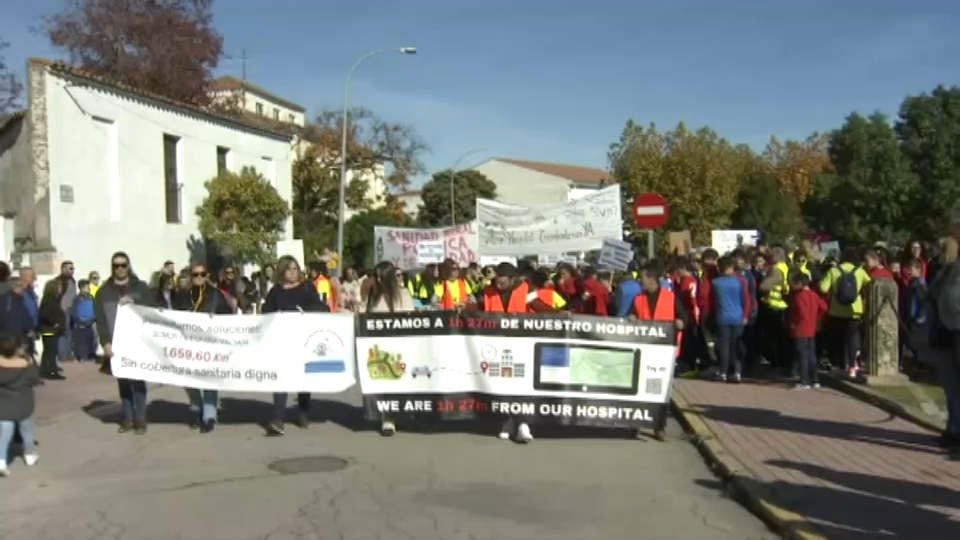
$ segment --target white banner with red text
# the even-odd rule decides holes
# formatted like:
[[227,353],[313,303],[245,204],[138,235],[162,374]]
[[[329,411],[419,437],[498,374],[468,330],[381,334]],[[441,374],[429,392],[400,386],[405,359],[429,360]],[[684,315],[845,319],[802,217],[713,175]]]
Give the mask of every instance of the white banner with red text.
[[412,270],[424,267],[427,262],[439,262],[434,260],[429,261],[417,252],[430,248],[431,252],[442,243],[442,259],[453,259],[461,267],[465,267],[471,263],[479,263],[478,241],[475,221],[466,224],[445,228],[421,229],[378,226],[374,228],[375,261],[389,261],[402,270]]
[[451,420],[493,416],[522,416],[529,422],[628,427],[660,425],[665,421],[676,353],[676,333],[672,323],[552,314],[507,314],[445,311],[424,313],[364,314],[358,316],[357,334],[358,372],[367,417],[415,415]]
[[112,372],[115,377],[186,387],[246,392],[292,392],[337,393],[355,385],[355,317],[348,313],[277,313],[266,315],[219,315],[165,310],[128,305],[118,310],[113,344]]

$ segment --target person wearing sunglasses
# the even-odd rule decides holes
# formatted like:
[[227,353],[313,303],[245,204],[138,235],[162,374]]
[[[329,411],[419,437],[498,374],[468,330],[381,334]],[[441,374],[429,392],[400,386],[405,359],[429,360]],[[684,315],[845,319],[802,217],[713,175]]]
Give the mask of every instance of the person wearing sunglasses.
[[[105,359],[102,370],[109,373],[109,362],[113,355],[112,344],[118,309],[121,305],[131,304],[147,306],[153,306],[155,297],[148,284],[140,279],[132,270],[128,255],[123,251],[114,253],[111,259],[111,276],[103,284],[98,291],[95,302],[95,310],[96,324]],[[145,381],[117,378],[123,413],[123,418],[118,429],[118,433],[126,433],[132,430],[138,434],[146,433],[147,427],[146,413],[147,395]]]
[[[205,264],[201,262],[195,262],[190,267],[188,288],[180,292],[175,298],[174,309],[180,311],[185,311],[215,315],[228,315],[233,314],[230,304],[221,291],[211,283],[208,270]],[[218,393],[215,389],[187,389],[192,415],[189,425],[191,429],[200,429],[201,433],[208,433],[213,431],[217,423],[217,413]]]

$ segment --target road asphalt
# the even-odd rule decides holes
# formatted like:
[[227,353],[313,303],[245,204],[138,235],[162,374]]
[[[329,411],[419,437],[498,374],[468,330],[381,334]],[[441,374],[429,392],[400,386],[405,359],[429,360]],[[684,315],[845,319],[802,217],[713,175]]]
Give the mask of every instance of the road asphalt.
[[673,421],[668,427],[669,441],[634,440],[619,432],[552,430],[526,446],[495,439],[492,426],[485,432],[402,430],[394,438],[384,439],[358,417],[359,395],[355,390],[315,404],[314,423],[305,431],[291,425],[283,438],[266,437],[256,422],[269,416],[268,396],[228,395],[223,398],[222,424],[212,433],[200,434],[185,427],[188,411],[182,389],[167,387],[152,390],[151,423],[147,435],[116,434],[115,386],[107,376],[90,376],[91,366],[68,366],[68,381],[49,383],[39,390],[38,430],[40,463],[28,470],[18,458],[11,465],[12,475],[0,482],[5,501],[0,512],[0,538],[7,540],[240,540],[331,539],[346,540],[629,539],[772,539],[778,536],[726,495]]

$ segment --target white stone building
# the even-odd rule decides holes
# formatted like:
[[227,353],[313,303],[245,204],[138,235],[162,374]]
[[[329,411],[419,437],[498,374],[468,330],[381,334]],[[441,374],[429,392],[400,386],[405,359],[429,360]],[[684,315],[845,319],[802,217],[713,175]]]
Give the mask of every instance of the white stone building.
[[[227,116],[135,91],[62,64],[42,59],[29,59],[27,72],[28,110],[0,123],[0,214],[5,215],[4,225],[12,224],[11,246],[3,246],[16,262],[33,265],[39,274],[56,274],[61,260],[73,260],[79,275],[97,269],[106,278],[111,253],[126,250],[138,272],[146,277],[168,259],[181,265],[206,255],[194,210],[206,196],[204,184],[222,168],[237,170],[244,166],[256,167],[288,202],[292,199],[291,172],[291,132],[271,122],[253,122],[244,116]],[[292,221],[287,222],[285,238],[292,238]]]
[[304,126],[306,109],[301,105],[285,99],[257,85],[231,75],[226,75],[214,80],[212,86],[212,92],[215,97],[225,102],[236,103],[243,110],[256,115],[266,117],[274,121]]
[[474,167],[497,185],[497,200],[504,203],[531,206],[538,206],[564,203],[616,182],[612,175],[604,169],[544,162],[494,157]]

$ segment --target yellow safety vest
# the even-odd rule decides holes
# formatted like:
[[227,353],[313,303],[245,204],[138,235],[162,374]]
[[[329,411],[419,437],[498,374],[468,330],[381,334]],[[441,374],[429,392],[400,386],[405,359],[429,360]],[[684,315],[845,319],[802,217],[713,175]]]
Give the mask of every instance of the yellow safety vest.
[[775,309],[787,309],[786,297],[789,292],[788,276],[789,274],[789,267],[786,262],[779,262],[774,267],[781,272],[782,278],[782,282],[768,292],[764,300],[764,303]]
[[412,296],[417,296],[417,291],[420,289],[422,281],[422,274],[417,274],[413,278],[408,280],[407,285],[408,290]]

